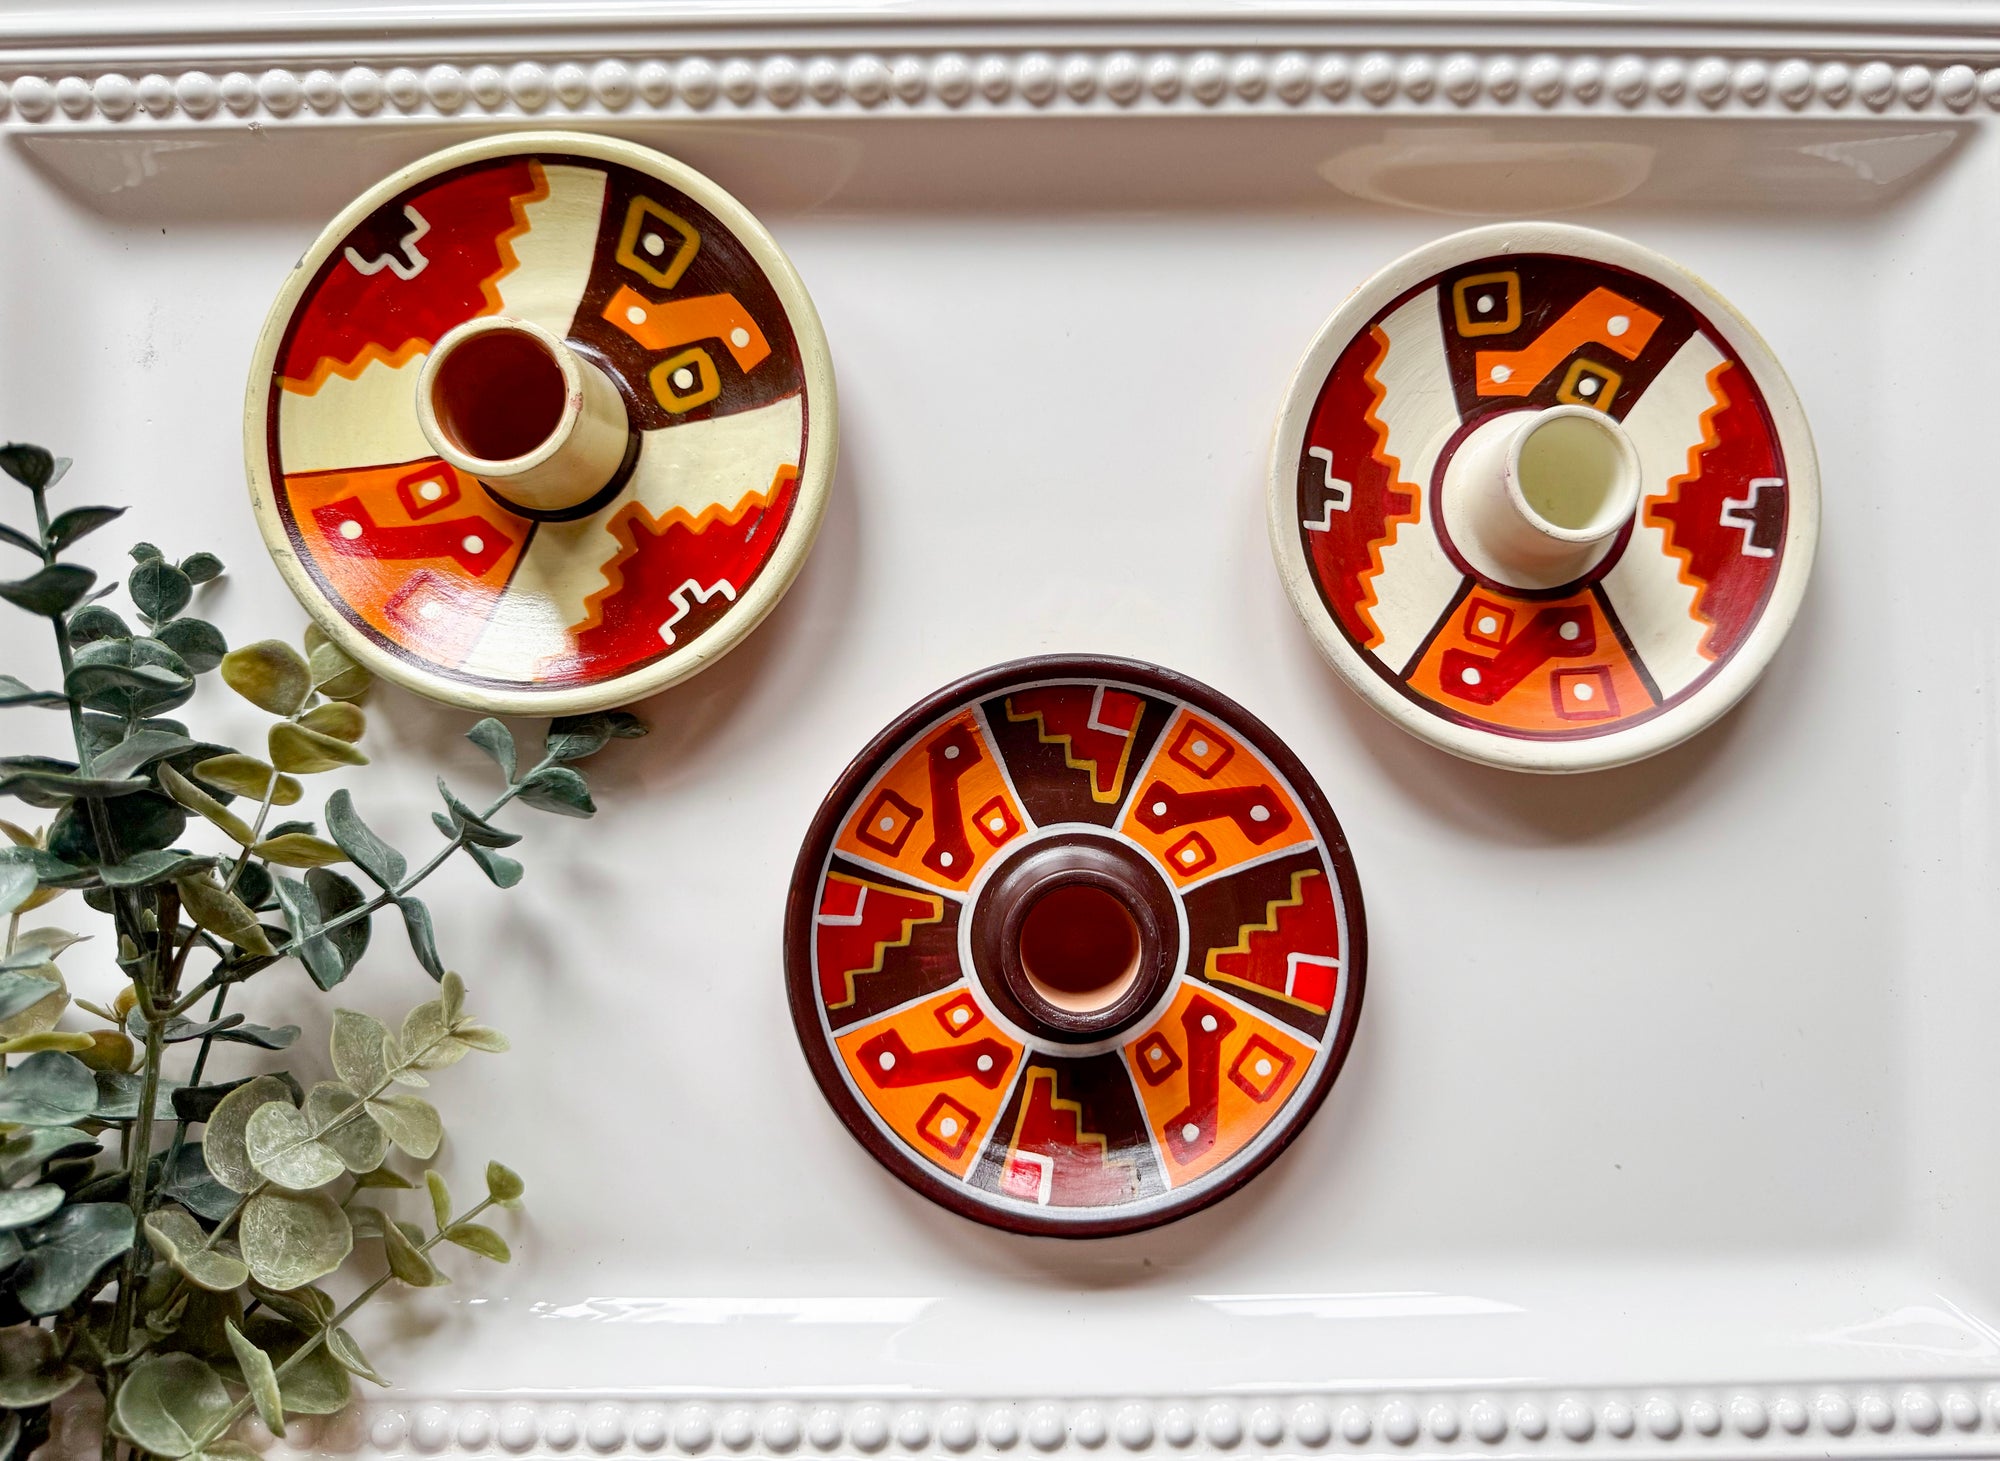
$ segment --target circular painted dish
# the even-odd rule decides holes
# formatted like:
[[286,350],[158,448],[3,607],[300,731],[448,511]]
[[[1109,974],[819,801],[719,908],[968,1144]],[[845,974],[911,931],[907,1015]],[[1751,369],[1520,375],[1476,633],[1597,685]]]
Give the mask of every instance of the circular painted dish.
[[1326,657],[1367,701],[1413,734],[1461,756],[1513,769],[1573,773],[1631,762],[1675,745],[1728,711],[1762,672],[1791,624],[1810,576],[1819,520],[1817,464],[1802,407],[1772,353],[1739,314],[1697,278],[1659,255],[1618,237],[1576,227],[1538,223],[1474,228],[1415,251],[1362,285],[1325,324],[1295,374],[1277,430],[1270,472],[1268,522],[1287,592]]
[[1053,656],[998,665],[941,690],[896,719],[851,764],[822,805],[795,866],[786,923],[786,968],[796,1030],[823,1092],[855,1137],[903,1182],[958,1213],[1013,1232],[1080,1237],[1128,1232],[1170,1221],[1225,1197],[1271,1161],[1325,1099],[1353,1039],[1364,989],[1365,933],[1359,885],[1341,830],[1313,780],[1273,734],[1241,708],[1197,682],[1138,662]]
[[253,500],[265,540],[294,593],[332,638],[378,673],[443,701],[501,713],[563,714],[630,701],[688,677],[734,646],[772,608],[800,567],[821,519],[837,450],[834,381],[821,326],[798,275],[765,229],[731,196],[694,170],[642,147],[600,137],[550,132],[507,135],[447,149],[402,170],[358,199],[332,222],[286,280],[258,343],[246,400],[245,449]]

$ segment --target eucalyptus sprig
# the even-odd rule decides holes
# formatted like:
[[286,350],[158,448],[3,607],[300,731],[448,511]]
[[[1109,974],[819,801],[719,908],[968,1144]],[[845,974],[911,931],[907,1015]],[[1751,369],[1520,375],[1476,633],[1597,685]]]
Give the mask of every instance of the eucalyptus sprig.
[[[521,1178],[489,1163],[485,1198],[458,1217],[441,1171],[422,1167],[430,1231],[377,1204],[420,1185],[388,1162],[433,1163],[445,1137],[438,1109],[415,1091],[469,1053],[505,1051],[505,1038],[464,1014],[464,983],[444,965],[420,885],[461,851],[501,890],[522,880],[517,833],[494,820],[513,803],[580,818],[596,812],[580,763],[645,726],[621,711],[555,720],[531,762],[502,721],[482,719],[467,734],[495,763],[503,784],[480,808],[439,779],[438,845],[416,863],[370,827],[345,787],[325,797],[317,820],[272,818],[303,801],[310,777],[363,766],[370,674],[315,628],[299,648],[271,638],[231,650],[219,628],[189,610],[224,565],[207,552],[175,559],[141,542],[124,582],[130,618],[104,601],[118,589],[64,553],[123,509],[83,506],[52,515],[49,497],[70,463],[20,444],[0,448],[0,470],[29,493],[33,531],[0,522],[0,541],[36,560],[26,576],[0,582],[0,599],[49,624],[61,679],[52,689],[0,674],[0,707],[64,712],[75,757],[0,756],[0,793],[48,816],[0,823],[0,1211],[0,1461],[26,1456],[48,1436],[51,1405],[83,1386],[106,1400],[102,1456],[246,1457],[231,1428],[253,1412],[277,1435],[291,1415],[328,1413],[348,1403],[353,1377],[383,1383],[345,1323],[390,1284],[424,1288],[447,1282],[432,1253],[442,1243],[505,1263],[509,1244],[480,1217],[521,1199]],[[272,1054],[293,1048],[300,1027],[259,1025],[226,1008],[233,989],[273,967],[295,962],[321,991],[341,985],[370,951],[373,916],[394,907],[413,957],[440,985],[394,1032],[367,1014],[334,1010],[328,1038],[335,1078],[304,1087],[284,1068],[214,1078],[208,1066],[219,1049]],[[84,936],[22,919],[70,890],[104,919],[124,985],[106,1005],[72,998],[58,960]],[[172,717],[210,673],[269,717],[260,756],[200,737]],[[342,1306],[316,1284],[352,1262],[380,1269]],[[97,1023],[65,1029],[72,1011]]]

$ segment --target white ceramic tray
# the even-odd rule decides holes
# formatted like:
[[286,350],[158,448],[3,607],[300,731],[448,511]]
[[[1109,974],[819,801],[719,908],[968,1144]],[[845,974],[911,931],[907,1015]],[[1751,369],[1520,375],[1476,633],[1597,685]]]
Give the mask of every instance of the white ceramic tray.
[[[2000,213],[2000,9],[1993,6],[1384,4],[854,6],[229,3],[90,3],[0,6],[0,429],[76,455],[79,491],[137,500],[136,534],[229,560],[217,616],[238,639],[302,622],[260,545],[242,485],[238,410],[256,328],[293,258],[361,186],[446,141],[522,125],[596,128],[664,148],[720,180],[772,226],[819,303],[841,380],[844,455],[819,547],[781,609],[720,667],[644,706],[656,732],[604,759],[602,818],[535,826],[521,890],[440,898],[440,940],[517,1053],[441,1077],[458,1174],[500,1155],[530,1182],[515,1264],[383,1308],[366,1342],[398,1387],[293,1440],[323,1452],[1681,1454],[1801,1457],[2000,1453],[2000,1073],[1993,1052],[2000,803],[1990,434]],[[797,841],[840,768],[880,725],[933,687],[992,661],[1059,650],[1149,658],[1213,683],[1284,735],[1325,789],[1354,845],[1374,953],[1359,1038],[1328,1106],[1248,1190],[1169,1229],[1097,1243],[1021,1239],[975,1226],[909,1193],[845,1135],[801,1060],[786,1012],[779,925]],[[1643,765],[1559,782],[1461,764],[1396,731],[1339,684],[1290,613],[1264,537],[1264,453],[1288,373],[1327,311],[1379,264],[1467,220],[1541,213],[1629,234],[1705,275],[1764,332],[1807,404],[1825,474],[1821,561],[1797,627],[1760,686],[1722,725]],[[415,841],[434,772],[479,776],[462,715],[384,690],[363,813]],[[386,1014],[419,995],[423,975],[384,956],[340,998]],[[324,1021],[327,1002],[277,980],[271,1009]]]

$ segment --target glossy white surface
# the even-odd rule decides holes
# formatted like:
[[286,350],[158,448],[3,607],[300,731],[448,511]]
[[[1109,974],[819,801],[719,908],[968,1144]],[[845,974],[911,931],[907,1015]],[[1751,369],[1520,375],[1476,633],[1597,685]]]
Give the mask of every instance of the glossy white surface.
[[[457,1186],[499,1155],[530,1182],[515,1263],[380,1311],[363,1339],[400,1389],[326,1445],[802,1450],[1124,1448],[1681,1449],[1893,1453],[1995,1449],[2000,1173],[1992,1163],[1996,741],[1987,558],[2000,511],[1986,485],[1998,138],[1927,92],[1922,108],[1710,116],[1265,114],[1014,117],[1003,127],[943,116],[635,117],[600,124],[678,155],[740,194],[780,238],[821,308],[842,384],[842,466],[817,549],[785,603],[728,661],[646,706],[655,735],[605,754],[597,823],[535,819],[513,895],[468,874],[440,880],[439,943],[517,1051],[439,1077]],[[1285,736],[1327,791],[1355,848],[1371,915],[1371,990],[1352,1058],[1326,1107],[1285,1157],[1241,1195],[1163,1232],[1088,1244],[1007,1238],[935,1209],[874,1166],[820,1101],[787,1020],[777,930],[797,839],[843,763],[891,715],[955,675],[1003,658],[1064,649],[1147,657],[1215,684]],[[1375,267],[1458,224],[1425,208],[1537,213],[1609,197],[1567,217],[1628,235],[1690,265],[1753,317],[1801,392],[1821,450],[1824,527],[1815,581],[1790,639],[1747,701],[1699,739],[1636,767],[1551,783],[1454,761],[1377,718],[1322,664],[1284,599],[1264,541],[1262,463],[1288,372],[1326,312]],[[362,127],[207,122],[148,134],[21,125],[0,151],[0,429],[77,455],[71,500],[136,500],[129,536],[220,551],[233,572],[210,606],[236,642],[304,624],[260,546],[241,482],[238,403],[258,323],[291,261],[361,184],[486,122],[381,116]],[[411,847],[426,846],[431,776],[479,784],[465,717],[386,688],[372,706],[377,772],[355,779],[363,814]],[[340,1001],[389,1015],[426,985],[389,926]],[[285,971],[265,977],[263,1008],[323,1023],[328,1005]],[[0,665],[43,669],[42,647],[9,626]],[[248,735],[257,722],[213,694],[195,708]]]

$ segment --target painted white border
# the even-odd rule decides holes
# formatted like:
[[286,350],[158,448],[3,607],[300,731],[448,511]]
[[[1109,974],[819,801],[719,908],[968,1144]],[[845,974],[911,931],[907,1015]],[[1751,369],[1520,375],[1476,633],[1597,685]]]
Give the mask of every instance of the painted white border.
[[[1659,753],[1701,731],[1729,710],[1751,688],[1781,644],[1796,614],[1810,577],[1818,536],[1820,510],[1817,460],[1803,408],[1777,359],[1746,319],[1699,278],[1672,261],[1625,238],[1573,225],[1535,222],[1489,225],[1451,234],[1398,259],[1357,287],[1320,328],[1287,386],[1268,461],[1267,510],[1272,549],[1288,596],[1321,653],[1360,697],[1407,732],[1460,757],[1514,770],[1570,774],[1619,766]],[[1743,642],[1687,699],[1640,723],[1583,740],[1528,739],[1459,724],[1411,698],[1383,677],[1374,658],[1354,646],[1322,602],[1299,535],[1297,478],[1302,447],[1323,382],[1353,337],[1391,301],[1415,284],[1455,265],[1493,255],[1524,252],[1565,254],[1611,264],[1663,281],[1701,310],[1723,341],[1742,359],[1762,391],[1782,449],[1790,493],[1785,550],[1767,604]]]
[[[821,524],[838,454],[838,415],[832,363],[823,330],[805,286],[775,239],[739,201],[703,174],[651,149],[589,134],[539,131],[508,133],[441,150],[396,172],[355,199],[324,230],[290,272],[271,307],[253,356],[244,404],[244,454],[252,504],[267,547],[292,593],[333,641],[376,674],[441,702],[496,715],[558,716],[632,703],[695,675],[740,643],[770,613],[800,571]],[[768,278],[788,319],[799,349],[808,429],[795,504],[771,556],[716,624],[685,647],[630,673],[580,687],[546,690],[480,685],[412,662],[386,650],[342,615],[297,555],[280,513],[270,475],[268,415],[276,357],[292,315],[326,258],[382,203],[433,175],[485,159],[537,152],[591,157],[661,179],[706,208],[737,238]]]

